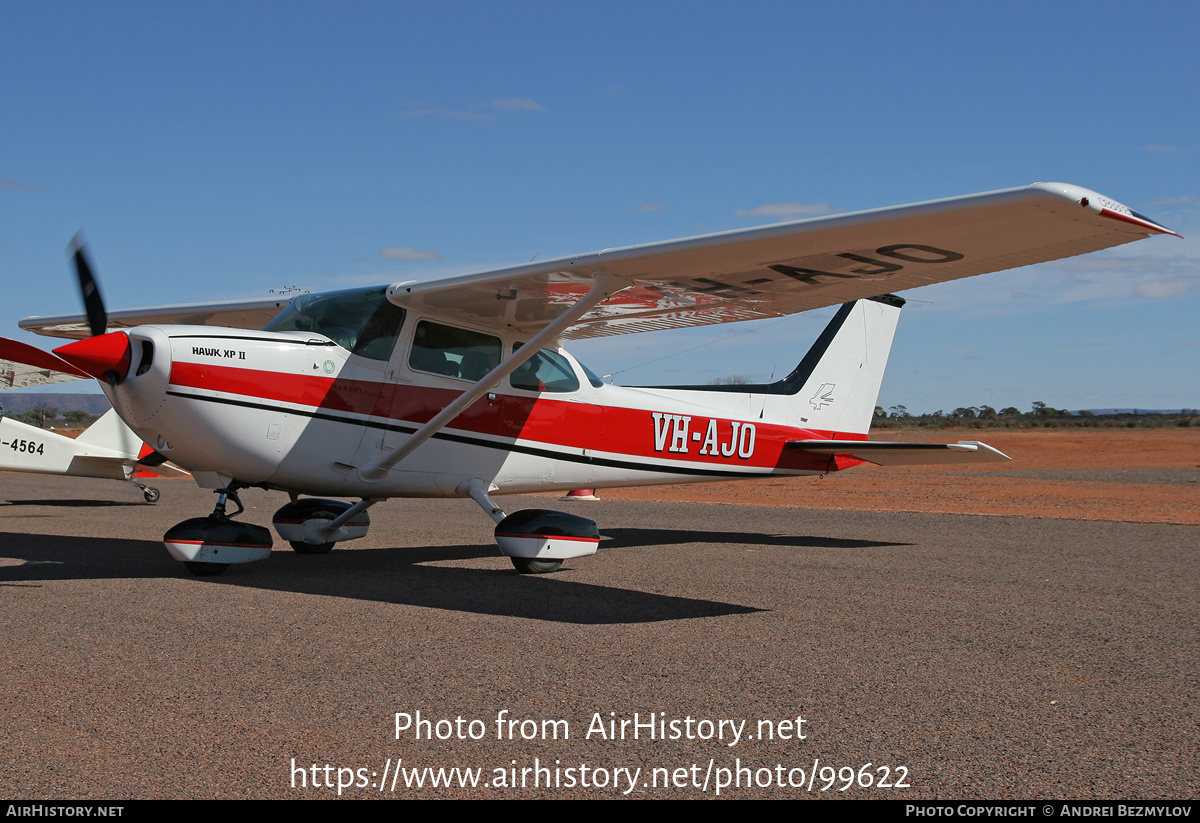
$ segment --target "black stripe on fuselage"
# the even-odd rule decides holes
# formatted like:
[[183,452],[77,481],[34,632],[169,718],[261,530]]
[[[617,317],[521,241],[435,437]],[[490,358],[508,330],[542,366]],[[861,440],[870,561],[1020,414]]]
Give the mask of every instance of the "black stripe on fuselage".
[[[759,472],[738,472],[680,466],[647,468],[645,464],[599,457],[572,454],[513,443],[499,443],[482,438],[437,431],[432,437],[446,441],[576,463],[647,472],[728,478],[742,478],[771,475],[770,469]],[[316,419],[395,432],[411,434],[417,430],[415,426],[356,419],[328,412],[300,410],[247,401],[167,391],[167,395],[193,400],[303,416]]]

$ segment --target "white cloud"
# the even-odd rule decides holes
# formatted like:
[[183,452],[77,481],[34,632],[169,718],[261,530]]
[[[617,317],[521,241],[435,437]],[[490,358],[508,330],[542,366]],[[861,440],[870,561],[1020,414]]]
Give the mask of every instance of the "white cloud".
[[8,190],[27,191],[40,191],[42,190],[13,180],[0,178],[0,189]]
[[423,107],[403,110],[397,113],[399,117],[425,119],[446,122],[482,122],[499,120],[498,116],[490,112],[503,114],[541,112],[546,111],[546,107],[536,101],[525,98],[507,98],[484,103],[473,104],[469,109],[457,109],[445,107]]
[[504,112],[542,112],[546,111],[545,106],[533,100],[522,98],[510,98],[508,99],[496,100],[491,103],[491,108],[497,111]]
[[1166,206],[1183,205],[1194,202],[1195,198],[1191,195],[1181,195],[1174,197],[1168,197],[1160,198],[1155,200],[1149,201],[1148,205],[1153,207],[1162,206]]
[[437,120],[445,122],[458,121],[464,122],[477,121],[487,121],[496,120],[496,116],[473,110],[459,110],[437,107],[431,108],[402,111],[397,114],[401,117],[406,117]]
[[1189,278],[1185,277],[1146,281],[1136,284],[1134,291],[1137,296],[1152,299],[1160,299],[1177,297],[1185,294],[1200,283],[1200,276],[1194,276]]
[[661,212],[665,211],[665,207],[661,204],[657,203],[646,203],[640,206],[625,210],[627,211],[640,212]]
[[830,213],[832,209],[830,204],[826,202],[811,204],[792,202],[781,202],[761,205],[750,209],[736,209],[734,213],[743,218],[753,218],[768,217],[780,220],[796,219],[817,216]]
[[432,250],[420,250],[407,247],[389,247],[383,249],[380,253],[381,257],[389,260],[414,261],[443,260],[442,255]]

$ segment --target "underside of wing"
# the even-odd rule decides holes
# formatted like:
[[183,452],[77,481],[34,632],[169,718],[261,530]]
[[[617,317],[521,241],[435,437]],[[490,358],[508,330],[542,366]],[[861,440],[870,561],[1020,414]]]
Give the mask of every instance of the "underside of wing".
[[[112,331],[148,324],[171,324],[204,325],[260,330],[291,301],[292,297],[281,297],[275,299],[191,304],[133,309],[109,312],[107,328]],[[70,339],[83,339],[91,336],[86,314],[67,315],[24,318],[19,324],[21,328],[42,335]]]
[[0,390],[46,385],[80,379],[90,379],[91,376],[53,354],[21,342],[5,338],[0,338]]
[[979,441],[960,441],[956,443],[927,443],[839,440],[801,440],[788,442],[786,447],[818,454],[842,455],[883,466],[910,465],[925,465],[1002,462],[1012,459],[996,449]]
[[625,248],[426,283],[396,283],[387,290],[391,302],[478,324],[537,331],[584,295],[598,274],[614,274],[629,285],[590,310],[562,336],[571,339],[774,317],[959,278],[1073,256],[1126,243],[1155,234],[1174,233],[1118,203],[1084,188],[1054,183]]

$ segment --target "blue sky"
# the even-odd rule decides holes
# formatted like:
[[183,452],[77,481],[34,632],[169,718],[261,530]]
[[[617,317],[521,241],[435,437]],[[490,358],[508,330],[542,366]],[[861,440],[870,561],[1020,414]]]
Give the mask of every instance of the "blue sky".
[[[255,296],[289,285],[315,290],[434,277],[801,216],[893,205],[1055,179],[1094,188],[1186,235],[1150,239],[1115,251],[910,292],[879,402],[921,412],[964,405],[1200,407],[1200,130],[1195,55],[1200,3],[1163,2],[1132,9],[1127,3],[438,3],[4,3],[0,4],[0,272],[5,288],[0,327],[19,339],[52,345],[15,330],[20,316],[78,311],[64,248],[84,228],[111,308]],[[829,314],[814,313],[772,322],[629,336],[571,346],[594,369],[628,383],[700,382],[737,373],[764,379],[794,366]]]

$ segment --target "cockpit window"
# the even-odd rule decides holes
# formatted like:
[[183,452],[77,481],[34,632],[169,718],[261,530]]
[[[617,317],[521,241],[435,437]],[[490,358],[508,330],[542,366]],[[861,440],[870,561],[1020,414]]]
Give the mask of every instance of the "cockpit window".
[[322,335],[356,355],[383,362],[390,358],[405,316],[405,311],[386,300],[386,287],[372,287],[297,297],[263,328],[267,331],[307,331]]
[[[568,361],[562,355],[548,349],[542,349],[530,359],[517,368],[510,376],[510,384],[515,388],[543,392],[573,392],[579,389],[580,384]],[[514,351],[518,350],[522,344],[518,343],[514,345]]]
[[500,363],[501,343],[498,337],[423,320],[417,324],[409,357],[409,366],[415,370],[464,379],[476,382]]

